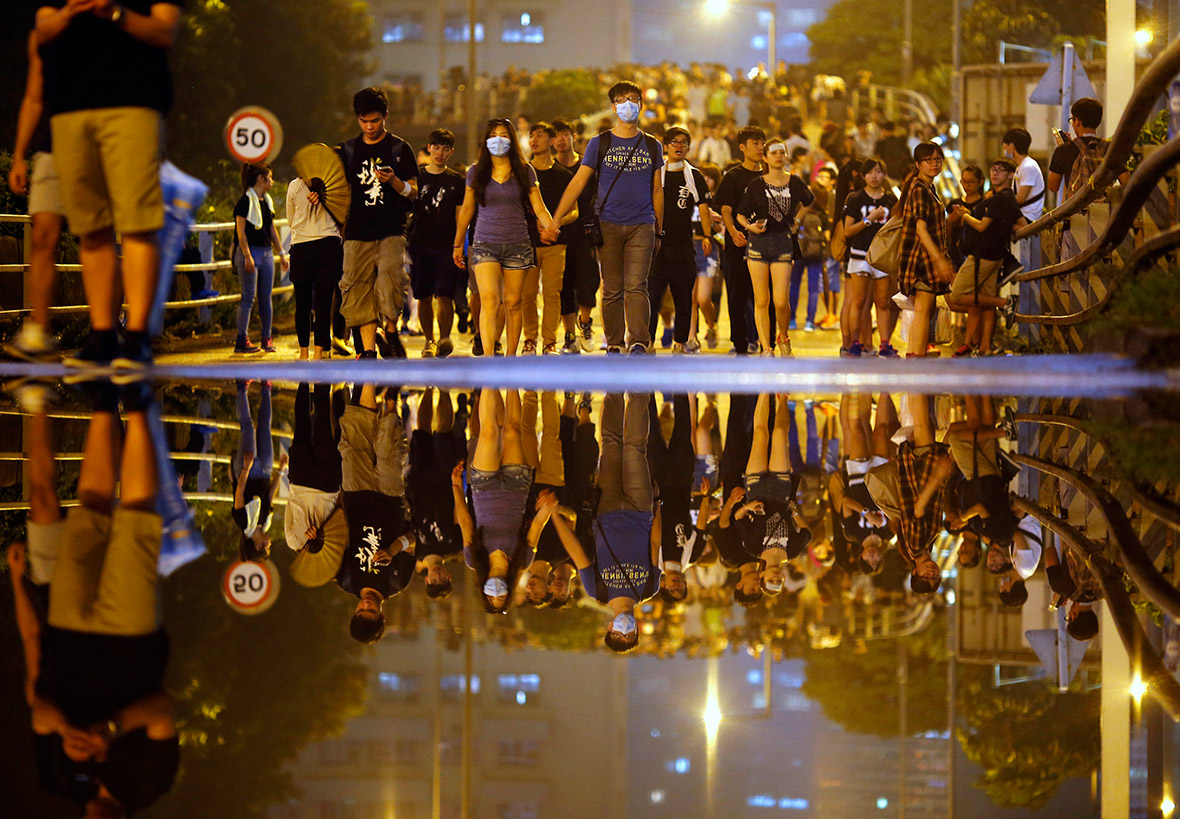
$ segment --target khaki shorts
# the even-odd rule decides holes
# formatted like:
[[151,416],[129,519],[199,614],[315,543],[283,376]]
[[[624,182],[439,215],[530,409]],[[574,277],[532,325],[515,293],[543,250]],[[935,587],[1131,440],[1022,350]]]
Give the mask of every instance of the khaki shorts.
[[73,232],[82,236],[113,227],[120,233],[131,234],[156,231],[164,224],[163,202],[159,180],[161,115],[153,109],[137,107],[121,107],[70,112],[53,116],[51,122],[54,155],[67,217]]
[[979,260],[978,287],[976,285],[976,274],[975,269],[976,257],[968,256],[954,278],[951,288],[950,299],[961,302],[972,300],[976,291],[981,296],[995,297],[998,293],[998,275],[1002,262],[998,260]]
[[405,493],[404,478],[409,447],[402,420],[396,412],[379,413],[367,408],[350,405],[345,408],[341,421],[341,434],[338,448],[342,458],[342,491],[351,492],[368,490],[395,497],[403,497]]
[[404,259],[406,242],[403,236],[393,236],[374,241],[345,240],[344,246],[343,275],[338,286],[342,297],[341,312],[348,327],[352,328],[378,321],[395,322],[400,318],[408,279]]
[[48,152],[36,152],[32,158],[29,184],[28,211],[30,215],[46,213],[65,216],[66,212],[60,189],[60,183],[53,154]]
[[157,513],[118,507],[112,516],[83,507],[74,507],[67,515],[51,582],[48,620],[51,626],[75,631],[126,636],[148,634],[157,630],[159,623],[157,592],[158,580],[157,566],[163,534],[161,518]]
[[968,480],[988,475],[999,475],[997,450],[999,445],[996,439],[982,440],[976,445],[971,437],[966,438],[951,434],[945,440],[959,469]]

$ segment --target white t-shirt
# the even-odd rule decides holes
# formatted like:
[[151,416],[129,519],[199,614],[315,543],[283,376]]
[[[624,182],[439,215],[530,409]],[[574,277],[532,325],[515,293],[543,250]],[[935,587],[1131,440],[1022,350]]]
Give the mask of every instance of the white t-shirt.
[[327,238],[341,238],[340,230],[325,206],[314,206],[307,200],[308,188],[302,180],[296,177],[288,185],[286,197],[286,212],[288,216],[292,245]]
[[1018,192],[1022,187],[1031,186],[1030,198],[1041,194],[1040,198],[1036,201],[1021,207],[1022,215],[1031,222],[1039,218],[1043,214],[1045,184],[1044,175],[1038,163],[1027,155],[1017,167],[1014,182],[1014,187]]

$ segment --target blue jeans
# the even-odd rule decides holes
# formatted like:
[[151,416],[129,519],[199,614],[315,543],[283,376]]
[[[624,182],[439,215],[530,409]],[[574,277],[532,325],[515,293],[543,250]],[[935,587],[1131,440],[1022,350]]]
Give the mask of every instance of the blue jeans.
[[[238,448],[231,462],[231,471],[238,476],[237,480],[241,480],[270,477],[274,461],[271,428],[271,389],[264,383],[262,387],[257,427],[253,421],[245,382],[237,382],[236,406],[241,433]],[[241,475],[245,459],[248,454],[255,455],[254,460],[247,475]]]
[[821,286],[820,277],[823,265],[822,260],[812,260],[796,259],[792,265],[789,294],[791,310],[791,317],[794,318],[796,314],[803,271],[805,267],[808,274],[808,300],[807,321],[814,322]]
[[272,309],[271,296],[274,284],[274,262],[272,247],[248,247],[255,266],[255,273],[247,273],[240,246],[235,246],[233,254],[233,264],[241,284],[241,298],[238,312],[237,331],[239,340],[246,337],[256,293],[258,297],[262,339],[270,339],[272,332]]

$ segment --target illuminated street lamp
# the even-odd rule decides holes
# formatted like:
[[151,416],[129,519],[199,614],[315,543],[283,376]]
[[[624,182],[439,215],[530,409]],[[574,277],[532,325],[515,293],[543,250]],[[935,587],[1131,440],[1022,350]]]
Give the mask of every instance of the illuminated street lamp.
[[768,51],[767,72],[770,77],[774,76],[776,64],[776,41],[777,4],[773,2],[763,2],[759,0],[705,0],[704,9],[706,14],[715,18],[723,16],[731,6],[737,5],[751,7],[768,12]]
[[1137,706],[1146,692],[1148,687],[1139,675],[1135,675],[1129,689],[1129,691],[1135,702]]

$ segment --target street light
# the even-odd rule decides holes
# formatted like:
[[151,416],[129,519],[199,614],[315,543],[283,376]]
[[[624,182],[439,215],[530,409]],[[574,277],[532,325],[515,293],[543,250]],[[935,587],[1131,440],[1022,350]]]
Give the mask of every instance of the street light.
[[704,5],[705,13],[714,18],[723,16],[728,10],[730,6],[737,5],[751,7],[768,12],[768,50],[767,73],[772,79],[775,73],[776,63],[776,41],[777,4],[773,2],[763,2],[759,0],[705,0]]
[[1135,702],[1137,706],[1149,687],[1147,685],[1138,674],[1136,674],[1129,688],[1129,691]]

